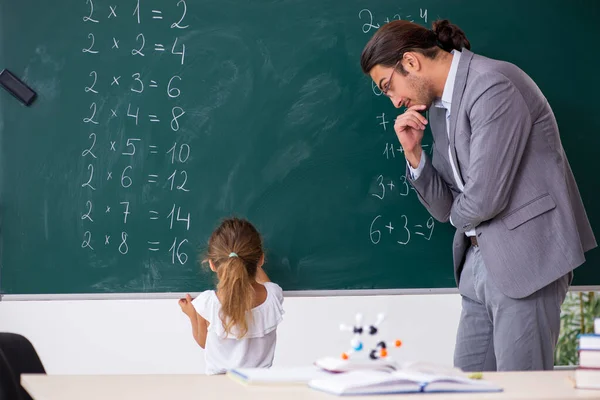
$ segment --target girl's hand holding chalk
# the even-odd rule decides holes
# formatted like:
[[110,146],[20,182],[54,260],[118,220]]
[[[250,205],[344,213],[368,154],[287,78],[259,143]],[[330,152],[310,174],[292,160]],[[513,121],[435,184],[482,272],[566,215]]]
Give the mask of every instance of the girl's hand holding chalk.
[[193,305],[192,304],[192,300],[193,300],[190,295],[191,294],[186,294],[186,297],[179,300],[179,304],[181,308],[181,309],[187,316],[191,318],[196,315],[196,311]]

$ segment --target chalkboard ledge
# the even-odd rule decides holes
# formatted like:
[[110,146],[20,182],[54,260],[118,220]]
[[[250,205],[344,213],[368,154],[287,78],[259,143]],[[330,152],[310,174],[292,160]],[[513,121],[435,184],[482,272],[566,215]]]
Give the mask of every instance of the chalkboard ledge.
[[[69,294],[20,294],[0,295],[0,301],[47,301],[64,300],[68,301],[77,300],[138,300],[179,299],[185,297],[186,293],[171,292],[169,293],[91,293]],[[428,288],[426,289],[371,289],[349,290],[314,290],[284,291],[284,297],[332,297],[355,296],[375,296],[398,295],[458,294],[457,288]],[[569,291],[575,292],[600,291],[600,286],[571,286]],[[198,293],[189,293],[194,297]]]

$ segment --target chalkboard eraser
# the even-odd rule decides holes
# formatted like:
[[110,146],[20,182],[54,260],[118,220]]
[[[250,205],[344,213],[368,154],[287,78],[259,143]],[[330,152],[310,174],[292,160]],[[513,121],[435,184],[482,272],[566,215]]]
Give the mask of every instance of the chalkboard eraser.
[[5,69],[0,72],[0,85],[11,94],[16,98],[28,106],[32,103],[36,96],[35,92],[12,73],[6,69]]

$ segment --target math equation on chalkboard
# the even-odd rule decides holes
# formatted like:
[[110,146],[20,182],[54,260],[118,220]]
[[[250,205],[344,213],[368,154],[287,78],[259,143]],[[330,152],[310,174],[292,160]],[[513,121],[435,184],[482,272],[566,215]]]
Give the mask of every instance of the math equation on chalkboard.
[[[416,239],[430,241],[434,233],[435,223],[432,216],[425,220],[420,220],[408,215],[392,216],[381,214],[374,214],[370,223],[368,233],[369,240],[374,246],[384,242],[389,242],[404,246]],[[408,181],[405,175],[390,177],[380,174],[375,176],[370,193],[372,197],[383,203],[391,201],[401,207],[402,201],[418,202],[413,188]],[[377,15],[368,8],[363,8],[358,13],[358,18],[361,24],[362,33],[371,35],[384,24],[396,20],[405,20],[416,23],[427,24],[428,20],[428,10],[423,8],[416,10],[398,10],[388,15]],[[384,112],[373,117],[373,126],[386,134],[387,141],[381,144],[381,152],[374,155],[389,161],[394,161],[398,158],[404,162],[403,149],[397,140],[394,130],[394,121],[397,116]],[[371,82],[372,94],[377,97],[385,97],[382,92],[372,80]],[[432,144],[422,143],[423,151],[430,154],[433,150]]]
[[[87,114],[79,116],[84,132],[80,156],[84,159],[84,170],[79,174],[85,203],[81,216],[85,229],[80,245],[83,251],[95,252],[101,249],[125,256],[132,251],[131,232],[144,235],[143,240],[136,236],[135,247],[143,243],[144,248],[135,251],[146,251],[175,265],[185,265],[190,258],[189,239],[187,235],[193,222],[190,211],[180,204],[193,190],[188,182],[190,178],[188,164],[193,152],[191,145],[176,134],[185,123],[186,111],[180,102],[185,96],[185,74],[181,67],[186,63],[186,43],[182,38],[189,26],[187,18],[188,6],[185,0],[163,2],[165,9],[144,7],[144,0],[134,0],[111,5],[91,0],[81,0],[81,48],[77,53],[86,60],[85,65],[97,65],[80,84],[86,102]],[[128,26],[137,32],[129,37],[113,36],[111,27]],[[147,196],[150,189],[160,190],[160,202],[136,201]],[[97,194],[100,187],[116,194],[111,200]],[[167,28],[170,34],[158,41],[155,33],[159,27],[163,33]],[[148,134],[151,126],[161,132],[161,139]],[[162,62],[167,68],[146,68]],[[131,65],[142,65],[138,70],[126,70]],[[132,63],[131,59],[138,59],[142,62]],[[111,222],[102,224],[102,220]]]

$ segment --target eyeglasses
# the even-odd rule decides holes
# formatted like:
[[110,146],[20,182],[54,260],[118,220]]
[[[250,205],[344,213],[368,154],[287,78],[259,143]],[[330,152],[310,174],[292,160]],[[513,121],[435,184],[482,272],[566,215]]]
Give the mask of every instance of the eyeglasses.
[[394,73],[400,62],[400,59],[394,66],[388,80],[382,89],[381,88],[382,93],[388,97],[390,97],[388,93],[391,87],[391,84]]

